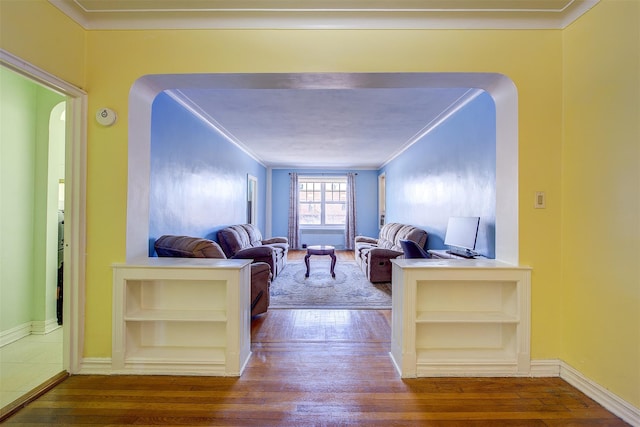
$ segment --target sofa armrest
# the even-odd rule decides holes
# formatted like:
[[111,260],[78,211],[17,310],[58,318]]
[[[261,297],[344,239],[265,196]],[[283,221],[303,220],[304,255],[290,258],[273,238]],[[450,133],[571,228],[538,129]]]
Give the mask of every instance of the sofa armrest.
[[257,261],[262,259],[274,257],[274,249],[268,246],[257,246],[243,249],[237,252],[232,258],[235,259],[253,259]]
[[356,236],[354,240],[356,242],[368,243],[373,244],[377,244],[378,240],[379,239],[365,236]]
[[258,246],[244,249],[237,252],[231,259],[252,259],[253,263],[264,262],[268,264],[274,277],[277,271],[277,259],[276,250],[269,246]]
[[284,237],[275,237],[263,240],[262,241],[263,244],[284,243],[288,243],[288,238]]
[[251,264],[251,315],[253,316],[267,311],[270,300],[269,289],[272,276],[270,268],[268,264],[261,262]]
[[368,251],[367,276],[372,283],[385,282],[390,282],[392,279],[392,265],[390,260],[402,255],[402,253],[391,249],[377,248],[372,248]]
[[375,247],[377,248],[371,248],[369,252],[369,262],[372,266],[376,264],[380,261],[387,261],[391,259],[395,258],[403,254],[403,252],[396,251],[392,249],[387,249],[381,248]]

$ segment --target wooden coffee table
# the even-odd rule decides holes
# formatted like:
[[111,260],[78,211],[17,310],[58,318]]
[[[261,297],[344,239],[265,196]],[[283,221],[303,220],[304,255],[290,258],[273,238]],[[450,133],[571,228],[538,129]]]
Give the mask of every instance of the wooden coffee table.
[[330,272],[332,277],[335,278],[335,274],[334,270],[336,262],[335,250],[335,246],[323,245],[316,245],[312,246],[307,246],[307,253],[304,259],[306,267],[306,272],[305,277],[309,277],[310,269],[309,259],[311,255],[328,255],[331,257],[331,261]]

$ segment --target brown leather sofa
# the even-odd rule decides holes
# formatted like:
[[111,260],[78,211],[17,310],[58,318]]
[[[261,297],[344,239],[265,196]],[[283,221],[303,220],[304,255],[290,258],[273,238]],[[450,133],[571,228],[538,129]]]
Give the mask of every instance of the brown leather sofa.
[[[217,243],[207,239],[187,236],[163,235],[155,241],[154,247],[157,254],[160,257],[203,258],[210,258],[225,259],[227,258],[221,248]],[[255,262],[251,264],[251,315],[253,316],[266,312],[269,306],[270,300],[269,290],[272,276],[270,267],[267,263],[261,262]]]
[[427,232],[414,226],[397,223],[388,223],[382,227],[377,238],[362,236],[355,236],[355,246],[354,255],[357,262],[371,283],[384,282],[391,282],[392,266],[390,260],[404,254],[399,240],[411,240],[423,248],[427,240]]
[[274,278],[283,270],[286,265],[289,246],[287,237],[276,237],[268,239],[263,239],[260,231],[256,226],[249,224],[241,224],[227,227],[218,231],[217,236],[221,247],[228,258],[252,259],[257,262],[265,262],[269,264]]

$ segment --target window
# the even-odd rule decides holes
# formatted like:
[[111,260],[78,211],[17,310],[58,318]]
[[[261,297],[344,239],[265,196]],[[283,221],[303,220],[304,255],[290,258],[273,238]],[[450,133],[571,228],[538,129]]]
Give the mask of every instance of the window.
[[330,178],[300,177],[299,182],[299,217],[301,226],[344,226],[346,221],[346,197],[347,183],[346,178]]

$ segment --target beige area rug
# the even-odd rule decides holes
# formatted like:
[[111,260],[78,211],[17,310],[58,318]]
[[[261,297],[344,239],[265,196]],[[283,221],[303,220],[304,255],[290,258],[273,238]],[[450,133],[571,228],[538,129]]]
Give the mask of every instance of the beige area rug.
[[335,268],[335,279],[330,275],[330,257],[312,257],[310,261],[310,276],[305,278],[306,268],[304,261],[290,261],[286,267],[272,283],[270,290],[271,299],[269,308],[294,308],[383,309],[391,309],[391,283],[384,283],[374,284],[368,281],[355,261],[338,261]]

